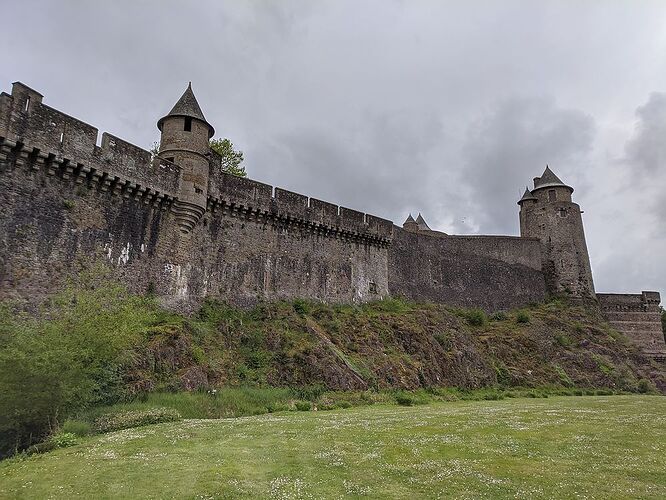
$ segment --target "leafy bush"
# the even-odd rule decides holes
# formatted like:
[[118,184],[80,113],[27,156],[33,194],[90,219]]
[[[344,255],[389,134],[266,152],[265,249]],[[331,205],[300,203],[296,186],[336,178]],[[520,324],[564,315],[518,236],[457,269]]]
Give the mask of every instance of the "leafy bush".
[[272,413],[291,410],[288,404],[284,403],[269,403],[266,408],[268,412],[268,413]]
[[412,406],[414,403],[414,399],[411,395],[407,393],[402,392],[395,395],[395,399],[398,405],[403,406]]
[[490,318],[492,321],[503,321],[507,319],[508,317],[506,313],[502,311],[498,311],[493,314]]
[[294,406],[297,411],[310,411],[312,408],[312,403],[309,401],[296,401]]
[[470,309],[465,312],[465,317],[468,323],[473,326],[484,326],[488,320],[487,316],[483,310],[474,308],[476,309]]
[[417,405],[426,404],[431,400],[423,390],[419,391],[412,392],[404,391],[396,391],[394,394],[394,398],[397,404],[401,406],[410,406]]
[[571,387],[574,385],[573,382],[569,376],[563,368],[556,364],[553,365],[553,366],[559,378],[561,384],[567,387]]
[[297,299],[293,301],[293,305],[294,311],[301,315],[303,315],[308,314],[308,313],[310,309],[310,304],[306,301],[302,299]]
[[567,347],[571,345],[571,341],[569,337],[566,335],[562,333],[555,336],[555,340],[557,344],[563,347]]
[[0,414],[6,417],[0,420],[0,458],[44,439],[52,428],[58,428],[58,420],[92,405],[120,400],[127,392],[122,379],[123,367],[131,364],[133,350],[145,330],[159,321],[158,307],[151,299],[129,295],[124,288],[108,282],[101,286],[90,277],[90,283],[78,289],[70,288],[55,296],[35,318],[19,314],[5,306],[0,309]]
[[93,426],[96,432],[105,433],[130,428],[159,423],[177,421],[182,419],[181,415],[175,410],[171,408],[155,408],[147,410],[127,412],[103,415],[96,419]]
[[529,323],[531,319],[529,314],[525,311],[519,311],[516,316],[516,322],[518,323],[525,324]]
[[311,385],[291,388],[291,390],[295,397],[301,400],[314,401],[318,400],[326,391],[326,387],[320,384]]
[[640,393],[648,393],[653,391],[654,387],[652,383],[647,379],[644,378],[640,379],[637,385],[637,391]]
[[49,441],[53,444],[54,448],[61,448],[73,446],[79,443],[76,435],[70,432],[60,432],[51,437]]

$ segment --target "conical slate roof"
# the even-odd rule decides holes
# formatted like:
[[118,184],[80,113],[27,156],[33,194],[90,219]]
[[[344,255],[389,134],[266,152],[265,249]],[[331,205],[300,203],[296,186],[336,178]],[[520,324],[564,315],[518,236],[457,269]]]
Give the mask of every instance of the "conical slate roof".
[[431,231],[431,230],[425,221],[420,213],[419,212],[416,222],[419,226],[419,230],[422,230]]
[[563,183],[552,171],[547,164],[544,172],[541,177],[535,178],[534,183],[534,189],[539,189],[547,187],[565,187],[569,189],[573,192],[573,188]]
[[192,90],[191,83],[189,82],[188,87],[168,114],[160,119],[157,124],[159,130],[161,131],[164,120],[169,117],[190,117],[198,120],[206,124],[209,129],[209,138],[214,135],[214,129],[207,121]]
[[410,213],[407,218],[403,224],[403,226],[408,223],[412,223],[415,222],[415,221]]
[[522,197],[518,202],[519,206],[522,202],[529,200],[537,200],[537,199],[532,193],[527,186],[526,189]]

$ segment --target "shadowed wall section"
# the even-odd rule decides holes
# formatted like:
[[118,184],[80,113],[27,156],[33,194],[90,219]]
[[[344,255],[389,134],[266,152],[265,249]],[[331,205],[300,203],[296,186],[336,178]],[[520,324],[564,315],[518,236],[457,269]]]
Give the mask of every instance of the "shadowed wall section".
[[498,236],[449,236],[434,232],[411,232],[396,228],[389,255],[389,293],[415,300],[427,300],[467,307],[480,307],[488,311],[513,308],[544,300],[546,295],[544,276],[541,270],[541,247],[538,239]]

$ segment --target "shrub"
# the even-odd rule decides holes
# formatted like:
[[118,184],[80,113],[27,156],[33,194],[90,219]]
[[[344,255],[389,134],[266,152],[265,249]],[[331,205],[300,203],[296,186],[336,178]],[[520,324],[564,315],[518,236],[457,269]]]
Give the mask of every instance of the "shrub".
[[301,315],[304,315],[308,313],[310,309],[310,304],[306,301],[302,299],[297,299],[293,301],[293,308],[295,312]]
[[452,345],[451,339],[451,335],[447,332],[438,332],[433,335],[434,338],[444,350],[450,350]]
[[338,401],[335,406],[338,408],[346,409],[351,407],[352,405],[349,401],[343,400],[342,401]]
[[563,368],[556,364],[555,363],[554,368],[558,376],[561,384],[567,387],[571,387],[574,385],[573,382]]
[[76,435],[70,432],[59,432],[50,438],[49,440],[53,445],[54,448],[61,448],[73,446],[79,443]]
[[279,403],[275,402],[277,403],[269,403],[266,408],[267,408],[268,413],[272,413],[291,410],[288,404],[284,403]]
[[295,409],[298,411],[310,411],[312,408],[312,403],[309,401],[296,401],[295,404]]
[[530,315],[525,311],[519,311],[516,316],[516,321],[517,323],[526,324],[530,322]]
[[488,322],[487,316],[483,310],[474,308],[476,309],[470,309],[465,312],[465,317],[468,323],[473,326],[483,326]]
[[640,393],[645,393],[652,392],[654,388],[652,382],[647,379],[644,378],[640,379],[637,385],[637,391]]
[[175,410],[171,408],[156,408],[152,409],[139,411],[131,411],[119,413],[103,415],[95,420],[94,425],[94,429],[98,432],[102,433],[115,431],[124,429],[165,422],[178,421],[182,419],[181,415]]
[[293,388],[292,392],[296,398],[301,400],[316,401],[324,394],[326,390],[325,386],[320,384],[311,385]]
[[76,436],[83,437],[88,435],[92,433],[92,426],[87,422],[76,420],[68,420],[61,426],[61,431],[64,433],[70,433]]
[[416,405],[427,404],[430,400],[430,399],[426,392],[422,390],[416,392],[400,391],[396,391],[393,396],[397,404],[401,406],[411,406]]
[[403,406],[411,406],[415,403],[413,398],[410,394],[401,392],[395,395],[395,399],[398,405]]
[[490,318],[492,321],[503,321],[507,319],[508,317],[506,313],[502,311],[498,311],[493,314]]
[[156,324],[159,316],[156,304],[148,298],[130,296],[125,289],[112,283],[99,284],[109,278],[101,272],[94,270],[95,274],[87,278],[87,285],[68,289],[53,297],[36,319],[20,315],[8,307],[0,308],[0,414],[7,418],[0,419],[0,458],[46,438],[50,430],[58,427],[58,420],[90,406],[118,401],[127,393],[122,378],[123,369],[132,362],[132,352],[146,330]]
[[557,344],[563,347],[566,347],[571,345],[571,341],[569,337],[566,335],[562,333],[555,336],[555,340]]

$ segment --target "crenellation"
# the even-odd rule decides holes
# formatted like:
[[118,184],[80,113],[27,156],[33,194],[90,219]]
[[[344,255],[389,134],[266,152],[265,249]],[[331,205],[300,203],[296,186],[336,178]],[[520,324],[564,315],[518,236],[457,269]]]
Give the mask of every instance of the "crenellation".
[[274,191],[274,208],[281,217],[292,218],[302,220],[307,220],[309,215],[308,210],[308,197],[297,193],[276,187]]

